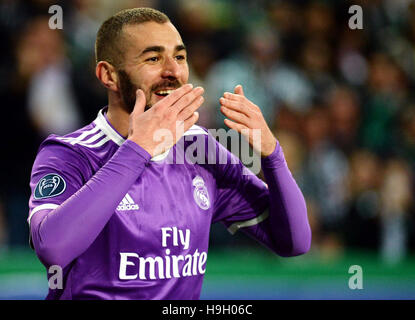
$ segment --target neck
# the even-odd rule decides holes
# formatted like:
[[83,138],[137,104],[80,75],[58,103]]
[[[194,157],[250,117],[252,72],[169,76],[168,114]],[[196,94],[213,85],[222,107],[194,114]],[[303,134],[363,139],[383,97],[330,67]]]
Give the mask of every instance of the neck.
[[107,115],[108,120],[113,127],[125,138],[128,136],[129,120],[129,113],[122,107],[122,103],[120,99],[113,99],[109,94],[109,99]]

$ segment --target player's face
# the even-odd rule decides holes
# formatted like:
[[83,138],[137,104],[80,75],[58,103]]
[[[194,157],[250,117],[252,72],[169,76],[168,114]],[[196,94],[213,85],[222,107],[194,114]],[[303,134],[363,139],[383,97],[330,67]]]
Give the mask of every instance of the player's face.
[[180,35],[174,26],[170,23],[165,23],[161,24],[153,22],[147,22],[142,24],[126,26],[123,30],[125,48],[123,65],[118,71],[121,94],[128,112],[132,112],[135,103],[136,91],[139,88],[143,90],[146,96],[147,109],[162,99],[173,90],[187,83],[189,74],[186,52]]

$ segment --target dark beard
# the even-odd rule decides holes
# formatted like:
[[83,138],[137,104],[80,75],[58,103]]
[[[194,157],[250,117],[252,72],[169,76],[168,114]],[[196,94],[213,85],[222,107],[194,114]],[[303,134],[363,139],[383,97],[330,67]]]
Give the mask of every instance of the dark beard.
[[[118,74],[120,82],[120,91],[121,97],[124,103],[125,109],[129,114],[133,111],[135,105],[136,99],[136,91],[140,88],[133,85],[129,76],[125,70],[118,70]],[[168,87],[176,89],[182,86],[179,80],[171,76],[170,79],[166,79],[159,83],[152,86],[150,90],[150,93],[154,92],[160,89]],[[145,107],[145,112],[152,107],[148,103]]]
[[[123,70],[119,70],[118,73],[119,78],[120,82],[120,91],[121,97],[124,103],[125,110],[130,114],[133,110],[135,105],[136,97],[136,92],[137,88],[133,85],[127,73]],[[151,106],[146,106],[146,111],[147,109]]]

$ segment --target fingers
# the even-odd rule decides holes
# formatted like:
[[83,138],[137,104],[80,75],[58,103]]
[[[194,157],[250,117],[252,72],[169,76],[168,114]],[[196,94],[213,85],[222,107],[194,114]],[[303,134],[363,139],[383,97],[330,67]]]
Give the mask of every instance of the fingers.
[[[242,113],[246,116],[249,117],[250,113],[250,109],[246,106],[246,102],[242,100],[242,97],[229,93],[224,93],[224,97],[221,97],[219,100],[220,104],[225,107]],[[234,96],[238,96],[235,99]]]
[[242,95],[228,92],[225,92],[223,96],[228,99],[231,100],[241,102],[248,100],[243,96]]
[[235,94],[245,96],[242,85],[237,85],[234,90],[234,92]]
[[237,123],[228,119],[225,119],[224,121],[225,125],[226,125],[231,129],[236,130],[236,131],[245,135],[248,132],[249,128],[243,124]]
[[186,84],[180,87],[181,88],[176,89],[172,92],[166,97],[154,106],[158,105],[158,108],[162,109],[166,109],[173,105],[185,95],[192,91],[194,85],[190,84]]
[[197,122],[199,118],[199,114],[196,110],[196,112],[194,112],[192,116],[191,116],[185,120],[184,121],[184,132],[185,132]]
[[[196,87],[179,98],[173,106],[172,106],[174,111],[178,114],[185,108],[189,106],[199,97],[204,93],[204,89],[201,87]],[[200,103],[200,98],[199,101]]]
[[185,120],[192,116],[197,109],[202,105],[204,101],[204,97],[203,96],[200,96],[196,97],[192,102],[192,103],[180,111],[180,112],[177,117],[180,120]]
[[237,122],[241,124],[248,125],[249,123],[249,118],[244,114],[238,111],[235,111],[222,105],[221,108],[221,112],[228,118]]
[[144,92],[140,89],[139,88],[136,92],[136,100],[133,112],[139,114],[144,112],[146,104],[146,98]]

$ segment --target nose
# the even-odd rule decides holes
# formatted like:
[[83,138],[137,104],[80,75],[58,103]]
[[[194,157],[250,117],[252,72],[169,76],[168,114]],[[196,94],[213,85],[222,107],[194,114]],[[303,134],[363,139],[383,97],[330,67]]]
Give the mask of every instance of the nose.
[[176,60],[172,57],[167,57],[165,60],[164,67],[163,65],[162,77],[165,78],[176,78],[176,79],[180,77],[181,70],[180,66]]

